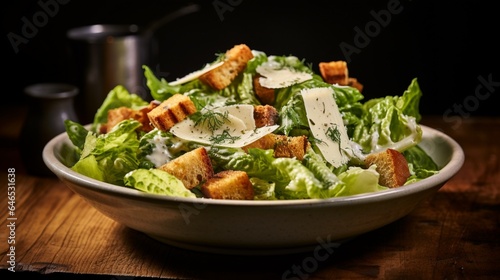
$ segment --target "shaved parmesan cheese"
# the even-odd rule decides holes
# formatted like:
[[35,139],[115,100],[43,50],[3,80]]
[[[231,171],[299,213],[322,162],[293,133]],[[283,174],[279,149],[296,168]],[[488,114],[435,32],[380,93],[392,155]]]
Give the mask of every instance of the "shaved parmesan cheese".
[[308,73],[296,71],[295,69],[288,67],[283,67],[280,63],[271,60],[264,63],[257,67],[256,71],[262,76],[264,76],[259,78],[260,84],[264,87],[273,89],[286,87],[306,81],[312,79],[312,75]]
[[309,125],[313,134],[314,138],[318,140],[318,147],[327,161],[335,167],[339,167],[349,161],[348,152],[351,148],[346,128],[334,97],[334,92],[332,88],[314,88],[312,89],[304,89],[301,93],[303,98]]
[[222,61],[211,65],[209,64],[208,64],[202,69],[191,73],[183,77],[169,83],[170,85],[174,86],[182,84],[196,79],[200,76],[220,66],[225,62]]
[[242,147],[247,145],[272,132],[278,128],[278,125],[268,126],[256,128],[255,121],[253,117],[254,109],[253,105],[240,105],[242,104],[201,110],[201,114],[212,113],[219,113],[219,119],[222,123],[215,129],[206,123],[201,123],[197,124],[192,119],[187,118],[173,126],[169,131],[181,139],[205,144],[226,147]]
[[249,105],[239,104],[241,105],[236,105],[226,106],[222,108],[224,109],[219,108],[214,111],[227,111],[230,116],[237,116],[245,125],[247,130],[254,130],[256,127],[254,117],[254,107],[253,105]]

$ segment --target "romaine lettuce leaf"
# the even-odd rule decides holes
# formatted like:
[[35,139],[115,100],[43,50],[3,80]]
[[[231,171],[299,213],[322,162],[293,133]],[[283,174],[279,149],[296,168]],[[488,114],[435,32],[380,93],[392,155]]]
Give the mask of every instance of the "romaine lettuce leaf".
[[331,165],[327,165],[327,162],[317,153],[313,149],[309,149],[306,153],[302,162],[302,164],[310,170],[314,175],[324,186],[331,187],[341,188],[342,186],[341,181],[334,172],[334,168],[331,167]]
[[123,85],[118,85],[111,90],[108,94],[100,107],[97,111],[95,115],[91,130],[96,132],[99,125],[107,122],[107,114],[110,109],[118,108],[123,106],[128,107],[134,109],[138,109],[148,105],[148,102],[144,100],[139,96],[135,94],[129,92]]
[[144,73],[146,80],[146,84],[150,91],[151,95],[155,100],[162,101],[167,99],[173,95],[179,92],[181,86],[174,86],[170,85],[164,78],[158,79],[151,69],[147,66],[143,64]]
[[90,155],[86,157],[81,159],[74,165],[73,165],[71,169],[79,173],[100,181],[105,181],[105,177],[106,175],[103,169],[102,170],[96,158],[94,155]]
[[115,126],[111,131],[106,134],[97,135],[90,133],[87,135],[83,150],[79,160],[72,168],[74,170],[82,174],[101,181],[123,186],[123,178],[126,173],[138,168],[139,162],[137,155],[139,148],[139,141],[137,137],[136,129],[140,127],[141,123],[135,120],[124,120]]
[[274,158],[272,149],[266,150],[252,148],[246,153],[242,152],[233,154],[232,156],[225,156],[219,152],[217,153],[218,157],[215,161],[225,169],[245,171],[250,178],[258,178],[273,183],[275,188],[275,197],[279,199],[304,198],[308,198],[307,188],[312,184],[320,185],[320,183],[309,170],[305,167],[297,159],[281,158]]
[[81,150],[83,150],[85,141],[88,133],[90,132],[82,125],[69,119],[68,119],[64,121],[65,127],[65,129],[68,135],[68,137],[75,147],[78,148],[80,154]]
[[412,183],[422,179],[426,178],[439,172],[439,168],[432,158],[418,145],[413,147],[412,147],[403,152],[403,154],[407,161],[410,169],[410,178],[408,179],[406,184]]
[[137,169],[127,173],[124,177],[124,182],[125,186],[129,186],[147,193],[181,197],[189,197],[193,198],[197,196],[187,189],[185,187],[181,180],[170,174],[169,173],[159,169]]
[[258,184],[253,186],[256,191],[256,196],[260,199],[296,199],[327,198],[376,191],[386,189],[378,184],[378,173],[373,169],[351,168],[337,177],[312,151],[308,152],[306,165],[294,158],[274,158],[272,149],[266,150],[252,148],[246,153],[242,152],[233,154],[233,156],[228,156],[220,157],[220,151],[214,154],[219,156],[215,161],[223,165],[223,168],[235,170],[239,170],[247,172],[252,181]]
[[378,184],[380,174],[375,170],[376,166],[372,166],[366,169],[359,167],[354,166],[348,168],[348,170],[344,172],[339,175],[339,179],[344,183],[344,188],[337,193],[336,196],[347,196],[361,194],[366,193],[375,192],[388,189],[387,187],[382,186]]
[[253,186],[254,192],[254,200],[276,200],[275,193],[275,183],[262,179],[255,177],[251,177],[250,180]]
[[413,79],[409,87],[402,96],[389,96],[369,100],[363,104],[364,112],[355,128],[352,136],[352,140],[360,145],[365,153],[370,153],[380,151],[391,148],[402,152],[416,145],[421,141],[422,135],[422,131],[418,123],[420,116],[418,113],[419,100],[422,94],[418,85],[417,79]]

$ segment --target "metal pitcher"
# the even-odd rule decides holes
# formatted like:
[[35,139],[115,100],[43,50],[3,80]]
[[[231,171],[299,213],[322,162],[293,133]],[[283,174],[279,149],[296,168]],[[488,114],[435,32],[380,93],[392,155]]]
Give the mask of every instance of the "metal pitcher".
[[144,28],[134,24],[126,25],[99,24],[74,28],[67,31],[67,36],[71,41],[73,60],[75,64],[74,73],[78,81],[75,81],[81,89],[82,93],[79,97],[77,109],[81,123],[89,123],[93,121],[96,112],[110,91],[117,85],[124,85],[129,92],[137,94],[147,101],[151,98],[145,80],[142,65],[154,66],[158,61],[157,43],[154,36],[155,31],[170,21],[198,10],[199,5],[191,4],[173,12]]

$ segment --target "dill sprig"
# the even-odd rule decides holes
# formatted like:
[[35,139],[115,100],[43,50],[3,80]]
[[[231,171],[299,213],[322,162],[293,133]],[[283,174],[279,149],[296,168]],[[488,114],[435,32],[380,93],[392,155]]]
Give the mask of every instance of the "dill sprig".
[[336,126],[334,127],[328,127],[328,128],[325,134],[334,142],[336,142],[340,144],[340,141],[341,137],[340,132]]
[[227,141],[229,141],[229,143],[233,143],[237,140],[240,139],[240,136],[231,136],[229,132],[226,130],[225,130],[220,134],[211,136],[210,139],[211,142],[215,144],[218,144],[223,143]]
[[220,128],[226,121],[230,123],[228,116],[228,111],[225,111],[224,113],[212,111],[211,110],[207,112],[202,114],[203,113],[196,113],[192,115],[191,114],[191,118],[194,120],[194,124],[195,126],[202,125],[206,125],[209,130],[213,132]]

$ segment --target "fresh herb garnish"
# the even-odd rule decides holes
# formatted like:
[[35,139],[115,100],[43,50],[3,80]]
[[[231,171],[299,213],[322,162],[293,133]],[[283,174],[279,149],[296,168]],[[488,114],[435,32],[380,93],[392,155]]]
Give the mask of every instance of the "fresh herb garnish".
[[216,58],[215,62],[220,62],[225,60],[226,58],[226,53],[224,52],[219,52],[221,53],[216,53]]
[[235,141],[240,139],[240,136],[231,136],[229,132],[226,130],[225,130],[220,134],[211,136],[209,140],[215,144],[218,144],[223,143],[227,141],[230,143],[234,143]]
[[340,144],[340,139],[341,137],[340,132],[337,127],[337,126],[333,127],[328,127],[328,128],[325,134],[334,142],[336,142]]
[[220,128],[226,121],[230,123],[228,116],[228,111],[223,112],[223,113],[210,110],[211,111],[209,111],[205,113],[197,112],[191,115],[190,118],[194,121],[194,125],[196,126],[201,125],[206,125],[209,130],[213,132]]

